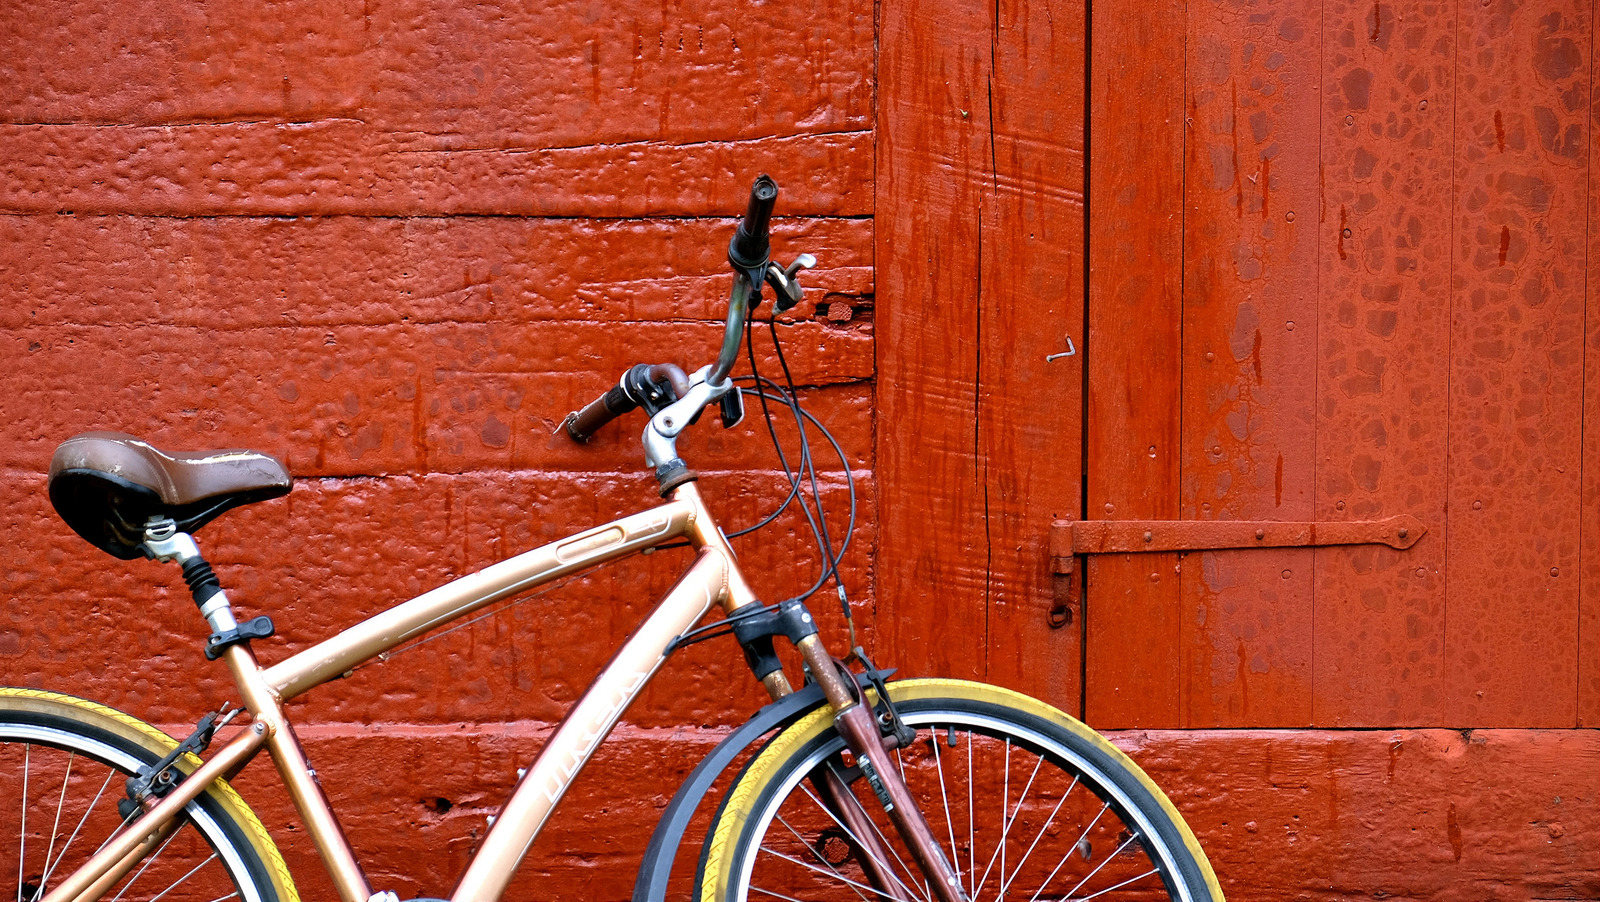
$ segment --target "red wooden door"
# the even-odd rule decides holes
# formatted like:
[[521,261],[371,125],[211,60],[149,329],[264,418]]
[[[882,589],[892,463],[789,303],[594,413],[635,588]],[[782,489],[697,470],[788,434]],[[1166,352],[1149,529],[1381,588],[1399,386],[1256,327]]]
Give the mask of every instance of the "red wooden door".
[[1086,710],[1099,726],[1585,726],[1600,720],[1600,586],[1595,577],[1596,431],[1596,297],[1589,277],[1594,238],[1593,9],[1588,2],[1446,4],[1241,4],[1249,15],[1117,3],[1095,8],[1090,224],[1088,518],[1356,521],[1411,513],[1429,528],[1414,548],[1359,547],[1093,557],[1089,566]]
[[[1104,726],[1572,726],[1600,720],[1600,568],[1589,554],[1597,524],[1597,438],[1583,409],[1596,398],[1593,322],[1600,317],[1589,291],[1592,13],[1588,3],[1432,7],[1247,3],[1242,18],[1211,7],[1097,6],[1087,106],[1083,104],[1085,11],[1018,3],[990,8],[886,4],[881,24],[876,223],[882,538],[878,593],[892,647],[920,649],[909,662],[1015,683],[1076,707]],[[1092,559],[1085,616],[1052,631],[1048,611],[1075,600],[1048,567],[1044,518],[1364,522],[1399,514],[1417,516],[1429,531],[1414,548],[1353,547]],[[1057,359],[1075,338],[1086,353]]]
[[[1172,796],[1211,856],[1230,898],[1583,898],[1594,894],[1599,745],[1591,728],[1600,720],[1600,429],[1600,302],[1588,276],[1597,258],[1593,8],[1585,4],[1117,3],[1092,7],[881,4],[876,227],[877,455],[880,525],[875,594],[883,645],[905,670],[980,677],[1034,691],[1109,731]],[[1052,576],[1047,518],[1356,522],[1415,515],[1428,531],[1407,550],[1376,546],[1089,556],[1077,577]],[[1052,629],[1052,609],[1075,615]]]

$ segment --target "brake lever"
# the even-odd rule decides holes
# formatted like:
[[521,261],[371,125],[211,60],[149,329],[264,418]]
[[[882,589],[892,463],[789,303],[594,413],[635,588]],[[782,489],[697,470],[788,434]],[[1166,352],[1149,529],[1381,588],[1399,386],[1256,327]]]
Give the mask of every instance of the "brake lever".
[[799,256],[787,267],[781,267],[775,263],[768,263],[764,280],[773,287],[776,295],[774,302],[777,313],[785,312],[798,304],[803,298],[803,289],[797,278],[799,270],[812,268],[816,262],[815,257],[807,252]]
[[742,392],[736,387],[719,399],[719,411],[722,428],[728,429],[738,425],[744,417],[745,411]]

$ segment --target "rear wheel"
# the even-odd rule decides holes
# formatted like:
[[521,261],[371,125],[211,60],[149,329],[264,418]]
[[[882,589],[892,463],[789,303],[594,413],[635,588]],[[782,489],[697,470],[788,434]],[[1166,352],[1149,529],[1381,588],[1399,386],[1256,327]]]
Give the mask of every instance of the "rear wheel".
[[[150,726],[109,708],[68,696],[35,690],[0,688],[0,892],[10,896],[13,887],[19,902],[40,899],[126,826],[117,804],[125,798],[125,781],[141,767],[156,762],[174,747],[176,741]],[[275,847],[259,822],[228,785],[217,782],[187,807],[178,828],[102,898],[109,900],[243,900],[247,902],[295,902],[297,895]],[[179,764],[186,773],[198,766],[200,760],[191,755]]]
[[[949,680],[918,680],[889,684],[896,707],[918,738],[881,766],[898,768],[962,883],[963,894],[971,900],[1175,900],[1221,902],[1223,893],[1190,830],[1164,795],[1132,761],[1083,724],[1035,700],[995,687]],[[714,824],[701,864],[699,902],[931,900],[930,890],[832,725],[831,710],[822,709],[794,724],[759,753],[732,787]],[[815,776],[831,767],[850,783],[850,797],[872,821],[871,836],[859,837],[824,802]],[[865,860],[873,846],[880,850],[878,862]]]

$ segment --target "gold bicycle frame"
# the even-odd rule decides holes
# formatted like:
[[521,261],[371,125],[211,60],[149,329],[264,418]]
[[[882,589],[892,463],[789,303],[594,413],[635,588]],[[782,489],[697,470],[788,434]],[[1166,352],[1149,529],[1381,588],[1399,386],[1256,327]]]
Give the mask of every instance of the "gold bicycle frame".
[[[223,655],[254,722],[119,836],[45,896],[45,902],[84,902],[98,898],[162,839],[170,822],[216,778],[233,776],[265,746],[343,901],[366,902],[373,892],[348,843],[282,708],[286,701],[436,627],[495,602],[562,577],[683,537],[698,551],[694,562],[583,693],[520,779],[450,896],[453,902],[493,902],[502,895],[523,857],[570,785],[634,699],[664,663],[671,643],[719,604],[727,614],[757,602],[693,482],[676,487],[667,503],[514,556],[388,609],[272,666],[261,668],[246,642],[229,646]],[[798,645],[834,708],[849,708],[855,701],[814,635]],[[781,671],[763,681],[773,698],[791,691]]]

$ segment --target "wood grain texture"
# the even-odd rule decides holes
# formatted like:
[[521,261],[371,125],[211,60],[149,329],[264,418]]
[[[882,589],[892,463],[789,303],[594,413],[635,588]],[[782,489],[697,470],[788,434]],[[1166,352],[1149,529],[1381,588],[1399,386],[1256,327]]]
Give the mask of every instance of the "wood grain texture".
[[[1208,2],[1188,6],[1183,331],[1181,517],[1188,519],[1298,520],[1311,518],[1317,433],[1312,428],[1318,389],[1312,360],[1317,344],[1317,191],[1321,32],[1316,6],[1262,2],[1234,4],[1238,15],[1223,16]],[[1191,726],[1305,725],[1312,719],[1312,551],[1210,552],[1183,559],[1181,592],[1184,723]]]
[[[1592,731],[1482,730],[1315,731],[1192,730],[1119,732],[1111,738],[1166,788],[1208,852],[1228,899],[1251,902],[1289,898],[1333,902],[1364,898],[1423,898],[1453,902],[1591,898],[1600,893],[1600,745]],[[468,732],[432,726],[368,728],[357,724],[330,724],[301,731],[322,773],[342,783],[361,774],[360,761],[374,761],[395,780],[355,783],[344,820],[370,874],[402,893],[440,890],[435,875],[458,869],[488,815],[548,726],[524,725]],[[593,811],[560,810],[514,885],[537,888],[537,898],[561,901],[626,898],[648,827],[669,796],[667,791],[716,737],[710,731],[625,728],[624,742],[608,749],[572,790],[597,801]],[[295,819],[286,802],[253,767],[241,782],[271,828]],[[300,888],[306,898],[325,898],[314,852],[301,835],[281,839],[291,867],[308,876]],[[394,844],[396,822],[426,838],[409,859]],[[429,765],[439,754],[462,763],[460,770],[440,771]]]
[[[0,329],[89,324],[174,325],[226,330],[280,326],[383,326],[398,329],[426,323],[633,322],[653,320],[723,321],[727,311],[726,241],[737,219],[538,218],[453,216],[383,218],[362,216],[173,218],[114,215],[0,216],[0,278],[17,292],[19,302],[0,309]],[[869,309],[873,293],[871,219],[793,216],[783,208],[773,223],[773,245],[781,255],[802,247],[820,260],[805,282],[809,296],[792,315],[809,319],[834,300]],[[783,202],[801,201],[802,185],[784,191]]]
[[1448,580],[1453,587],[1445,631],[1446,701],[1442,715],[1455,723],[1507,726],[1572,726],[1578,677],[1578,563],[1583,365],[1586,200],[1575,190],[1587,177],[1583,135],[1590,105],[1586,44],[1593,11],[1587,2],[1498,3],[1462,6],[1459,19],[1451,357]]
[[10,161],[8,178],[0,183],[0,213],[117,213],[166,216],[270,215],[496,215],[584,217],[728,215],[742,210],[753,172],[768,172],[796,197],[785,209],[790,214],[864,215],[871,211],[872,132],[866,131],[774,136],[722,141],[647,141],[559,146],[460,148],[448,137],[384,131],[355,120],[321,119],[307,123],[236,122],[194,125],[105,127],[75,124],[0,124],[0,154]]
[[[1100,4],[1092,11],[1091,120],[1089,275],[1086,503],[1087,519],[1174,519],[1178,516],[1181,418],[1181,336],[1183,279],[1184,11],[1168,4]],[[1177,555],[1143,555],[1135,557],[1091,557],[1087,566],[1085,712],[1089,722],[1103,728],[1181,723],[1181,661],[1175,653],[1181,642]]]
[[1441,724],[1445,692],[1446,550],[1448,543],[1445,490],[1449,474],[1450,315],[1456,48],[1456,7],[1411,7],[1353,1],[1327,7],[1321,123],[1322,182],[1320,276],[1317,437],[1319,448],[1316,515],[1327,520],[1366,519],[1406,512],[1427,522],[1430,533],[1408,552],[1368,547],[1320,551],[1316,560],[1315,722],[1325,725]]
[[1584,427],[1582,461],[1583,487],[1580,558],[1582,562],[1578,649],[1579,670],[1577,726],[1600,727],[1600,279],[1595,278],[1594,267],[1600,264],[1600,145],[1600,93],[1595,82],[1600,56],[1600,42],[1595,39],[1600,30],[1600,4],[1594,5],[1590,34],[1590,116],[1588,124],[1587,235],[1585,272],[1587,341],[1585,351]]
[[[0,101],[0,119],[13,122],[172,126],[249,120],[303,124],[319,119],[351,119],[391,132],[435,138],[456,148],[517,147],[538,150],[569,145],[654,140],[678,142],[871,129],[872,119],[873,6],[861,0],[817,0],[800,17],[786,5],[727,6],[708,3],[625,4],[600,12],[583,0],[558,0],[514,7],[407,0],[351,6],[296,0],[268,7],[240,2],[174,4],[140,0],[97,0],[69,9],[36,5],[11,11],[0,54],[10,89]],[[72,66],[59,64],[65,46],[73,50]]]
[[[1112,713],[1111,694],[1131,687],[1130,722],[1153,725],[1574,726],[1595,706],[1589,632],[1599,616],[1575,569],[1594,517],[1583,462],[1597,453],[1585,425],[1589,290],[1593,5],[1490,3],[1200,3],[1173,10],[1108,10],[1090,69],[1118,88],[1138,84],[1114,77],[1133,59],[1148,80],[1164,71],[1182,82],[1182,132],[1142,93],[1095,88],[1091,215],[1089,506],[1091,517],[1366,520],[1407,513],[1430,528],[1415,548],[1211,553],[1179,559],[1091,557],[1088,606],[1112,619],[1089,618],[1087,711]],[[1118,295],[1162,272],[1159,253],[1117,258],[1130,234],[1161,236],[1181,209],[1181,238],[1162,247],[1183,265],[1175,306],[1147,322],[1118,307]],[[1170,473],[1143,484],[1133,439],[1142,417],[1178,431]],[[1143,488],[1153,501],[1175,492],[1179,510],[1127,514],[1095,493]],[[1132,209],[1112,205],[1163,184],[1181,185],[1183,199]],[[1165,374],[1150,393],[1129,390],[1150,372]],[[1140,623],[1139,642],[1118,639],[1117,624]],[[1181,353],[1181,373],[1160,369],[1167,350]],[[1183,590],[1168,597],[1161,583],[1176,576]],[[1149,464],[1161,464],[1161,444],[1149,441]],[[1140,96],[1139,115],[1117,105]]]
[[1081,357],[1044,360],[1064,350],[1082,320],[1082,9],[1024,2],[950,7],[891,2],[881,9],[880,104],[877,214],[879,419],[877,444],[882,542],[876,580],[886,639],[917,671],[986,678],[1077,707],[1078,641],[1076,630],[1050,630],[1046,620],[1057,594],[1046,553],[1050,519],[1078,511]]
[[1264,902],[1289,898],[1334,902],[1353,899],[1405,898],[1459,901],[1591,898],[1600,890],[1600,738],[1591,730],[1339,730],[1138,731],[1117,741],[1168,793],[1200,839],[1230,900]]
[[[115,324],[28,328],[0,346],[0,384],[18,413],[0,426],[5,439],[4,466],[45,469],[54,446],[67,436],[98,427],[139,434],[174,450],[251,446],[281,455],[299,476],[453,472],[484,468],[569,466],[592,470],[642,470],[636,421],[608,428],[593,449],[555,434],[563,416],[607,389],[632,363],[662,359],[709,360],[721,338],[721,325],[640,321],[626,325],[573,321],[315,328],[280,327],[231,331],[163,325],[129,329]],[[869,414],[865,386],[873,370],[871,335],[813,320],[783,328],[788,359],[797,380],[806,385],[856,384],[853,418]],[[698,429],[682,447],[699,466],[732,468],[752,459],[773,460],[765,429],[752,419],[733,435]],[[841,430],[858,442],[867,439],[868,422],[858,419]],[[769,346],[757,343],[763,373],[779,372]]]
[[988,549],[981,528],[984,518],[974,425],[978,413],[979,319],[982,285],[978,237],[986,207],[983,186],[989,174],[987,80],[991,24],[987,10],[968,5],[951,9],[908,3],[888,3],[880,12],[878,171],[879,208],[874,221],[878,252],[877,363],[880,374],[877,469],[883,499],[879,514],[884,529],[877,572],[879,613],[889,627],[884,638],[916,672],[983,678]]
[[[772,4],[550,2],[512,8],[460,3],[132,3],[8,9],[0,29],[0,357],[2,521],[20,538],[0,554],[0,682],[72,690],[166,724],[177,734],[234,692],[199,653],[205,632],[172,569],[141,561],[110,567],[49,510],[43,479],[53,445],[79,430],[115,427],[174,449],[253,446],[282,455],[300,481],[289,498],[228,513],[199,535],[242,614],[274,616],[278,635],[256,645],[266,661],[474,568],[660,500],[640,458],[638,417],[607,428],[584,448],[551,436],[559,419],[640,361],[703,365],[719,343],[729,281],[726,244],[753,177],[765,169],[784,186],[773,230],[777,257],[816,253],[810,298],[778,327],[806,402],[843,440],[864,508],[844,569],[865,641],[875,644],[872,609],[874,19],[871,2]],[[377,888],[442,896],[521,764],[685,562],[679,551],[611,566],[311,693],[294,713]],[[682,650],[636,706],[508,899],[622,898],[661,804],[701,751],[764,698],[726,639]],[[786,491],[757,418],[727,433],[707,419],[680,444],[727,528],[749,525]],[[738,547],[759,593],[785,598],[816,579],[806,525],[792,513]],[[303,829],[258,763],[244,782],[310,899],[330,896]],[[821,482],[837,534],[846,508],[841,466],[821,451]],[[836,602],[815,607],[831,638],[843,633]],[[756,352],[769,376],[778,364],[763,336]]]
[[[230,512],[202,530],[199,539],[242,616],[271,615],[278,634],[254,645],[263,662],[276,662],[399,602],[494,562],[639,509],[655,499],[654,481],[644,474],[584,474],[559,469],[302,480],[287,498]],[[8,482],[27,488],[0,520],[16,534],[0,584],[10,603],[0,615],[0,668],[8,682],[76,693],[157,721],[192,722],[233,691],[225,669],[204,666],[201,650],[208,631],[174,569],[142,560],[110,568],[50,510],[40,474],[5,471]],[[688,565],[687,551],[666,551],[625,560],[529,596],[521,603],[312,691],[294,703],[295,723],[461,724],[463,729],[491,728],[509,721],[555,722]],[[738,724],[766,698],[727,639],[689,647],[673,657],[660,677],[667,688],[629,710],[629,722],[649,726]],[[807,525],[793,509],[757,537],[734,539],[752,586],[766,597],[786,597],[821,571],[815,553],[806,551]],[[703,493],[727,530],[747,526],[774,508],[788,490],[779,473],[742,470],[703,473]],[[868,586],[874,524],[861,521],[842,569],[851,586]],[[835,531],[842,531],[848,506],[841,476],[823,478],[824,497]],[[813,610],[831,637],[844,632],[839,606],[816,604]],[[107,648],[117,648],[129,665],[113,675],[83,662],[104,660]],[[855,605],[864,639],[872,641],[871,596],[862,592]],[[868,484],[860,503],[869,511],[874,501]]]
[[984,491],[985,538],[989,548],[987,599],[987,679],[1075,711],[1081,702],[1081,610],[1069,612],[1070,623],[1050,628],[1050,609],[1069,602],[1064,585],[1049,571],[1049,522],[1081,511],[1083,355],[1061,356],[1082,342],[1084,266],[1084,5],[1002,1],[992,37],[990,214],[983,223],[978,420],[978,476]]

